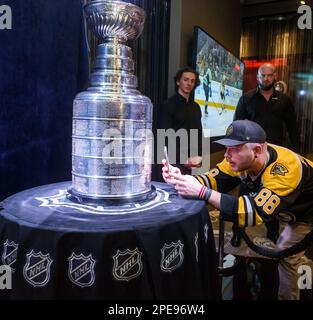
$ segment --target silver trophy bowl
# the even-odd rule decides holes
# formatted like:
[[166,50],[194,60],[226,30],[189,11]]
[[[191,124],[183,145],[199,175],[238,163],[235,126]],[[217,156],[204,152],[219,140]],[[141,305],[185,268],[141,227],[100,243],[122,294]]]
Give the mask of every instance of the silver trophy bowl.
[[72,186],[70,193],[73,199],[82,202],[113,200],[145,199],[151,195],[151,169],[153,140],[152,127],[153,106],[149,98],[140,94],[137,89],[137,78],[134,74],[134,64],[131,48],[123,43],[128,40],[136,39],[142,33],[145,17],[145,11],[134,5],[119,1],[107,0],[89,1],[84,10],[88,26],[103,42],[98,46],[89,88],[75,97],[73,108],[72,163]]
[[96,0],[94,1],[90,1],[84,8],[85,15],[88,27],[93,32],[95,36],[103,40],[113,39],[117,39],[121,42],[125,42],[128,40],[134,40],[139,37],[143,30],[146,15],[144,10],[133,4],[120,1],[108,0]]

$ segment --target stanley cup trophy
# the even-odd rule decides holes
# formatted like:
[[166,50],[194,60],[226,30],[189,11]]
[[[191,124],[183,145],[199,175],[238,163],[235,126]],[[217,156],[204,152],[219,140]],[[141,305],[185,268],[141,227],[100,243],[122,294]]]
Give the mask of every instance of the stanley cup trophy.
[[72,164],[72,187],[69,191],[71,200],[89,203],[117,200],[125,201],[151,198],[155,193],[151,184],[151,168],[153,139],[152,132],[152,125],[153,107],[149,98],[140,94],[137,89],[137,78],[134,74],[134,65],[131,48],[125,44],[127,40],[133,40],[140,36],[144,26],[145,16],[145,11],[138,6],[120,1],[110,0],[90,0],[84,7],[85,16],[89,29],[102,41],[98,48],[89,88],[75,97],[73,109]]

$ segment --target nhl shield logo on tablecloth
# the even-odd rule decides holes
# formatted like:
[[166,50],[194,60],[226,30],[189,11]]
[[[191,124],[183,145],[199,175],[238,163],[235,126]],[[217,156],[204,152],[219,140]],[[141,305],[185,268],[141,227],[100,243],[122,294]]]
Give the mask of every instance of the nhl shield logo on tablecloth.
[[26,263],[23,269],[23,274],[26,281],[35,287],[40,287],[44,286],[49,282],[50,278],[50,271],[51,265],[53,261],[50,257],[49,253],[45,255],[40,252],[36,253],[32,249],[31,252],[26,255]]
[[6,241],[7,242],[3,243],[4,249],[2,256],[2,261],[3,265],[5,265],[10,266],[12,271],[15,271],[14,266],[16,262],[17,258],[18,244],[17,244],[13,241],[6,240]]
[[161,254],[162,254],[160,266],[161,266],[161,270],[165,272],[171,272],[176,269],[180,267],[182,265],[184,258],[183,251],[183,247],[184,245],[179,241],[175,243],[171,241],[171,244],[165,244],[161,250]]
[[124,251],[117,250],[117,253],[113,257],[114,262],[113,271],[113,275],[116,280],[123,280],[128,281],[139,276],[141,274],[143,267],[141,258],[142,254],[136,247],[133,251],[128,249]]
[[71,253],[73,254],[68,258],[69,262],[69,266],[68,273],[69,278],[74,284],[79,286],[82,287],[89,287],[93,285],[95,281],[95,275],[94,268],[96,261],[93,259],[91,254],[87,255],[89,256],[84,256],[83,254],[77,255],[75,253]]

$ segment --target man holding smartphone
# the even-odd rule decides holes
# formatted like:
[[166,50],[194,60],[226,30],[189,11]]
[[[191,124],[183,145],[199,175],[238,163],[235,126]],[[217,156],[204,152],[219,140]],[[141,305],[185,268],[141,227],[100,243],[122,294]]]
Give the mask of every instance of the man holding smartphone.
[[[313,162],[283,147],[267,143],[266,134],[262,127],[256,123],[249,120],[236,120],[228,127],[225,137],[215,142],[225,147],[225,159],[207,173],[195,176],[181,174],[178,168],[170,165],[170,174],[166,166],[162,167],[163,179],[169,184],[173,184],[180,195],[189,198],[196,198],[203,199],[219,210],[225,220],[230,221],[239,228],[252,227],[266,222],[280,220],[286,223],[275,245],[275,251],[283,251],[302,241],[313,229]],[[299,275],[298,271],[303,262],[304,248],[303,251],[293,253],[279,260],[278,270],[279,274],[279,285],[278,298],[284,300],[298,300],[300,296],[300,287],[298,283]],[[242,193],[237,197],[228,193],[239,184]]]

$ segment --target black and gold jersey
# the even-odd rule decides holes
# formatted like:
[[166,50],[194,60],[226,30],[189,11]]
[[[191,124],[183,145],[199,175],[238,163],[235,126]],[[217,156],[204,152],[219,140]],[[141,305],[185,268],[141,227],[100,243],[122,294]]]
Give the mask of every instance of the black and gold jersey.
[[[290,223],[297,221],[309,222],[313,222],[313,162],[283,147],[269,144],[268,149],[270,155],[269,162],[255,181],[252,181],[249,175],[245,172],[234,172],[228,163],[225,159],[214,168],[205,174],[196,176],[199,182],[213,189],[222,193],[220,210],[226,216],[231,216],[234,221],[241,227],[257,225],[272,220],[274,217]],[[237,197],[225,194],[240,184],[241,195]]]

